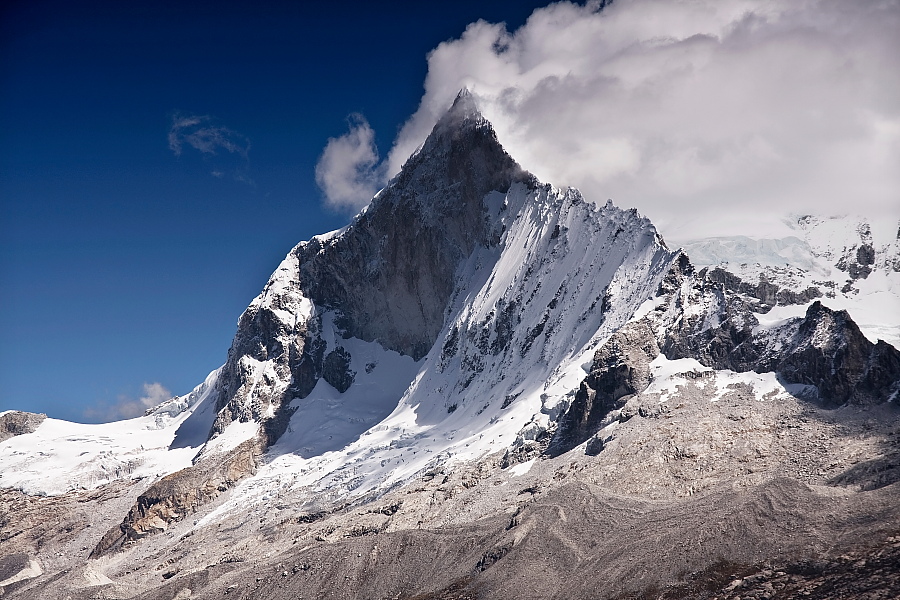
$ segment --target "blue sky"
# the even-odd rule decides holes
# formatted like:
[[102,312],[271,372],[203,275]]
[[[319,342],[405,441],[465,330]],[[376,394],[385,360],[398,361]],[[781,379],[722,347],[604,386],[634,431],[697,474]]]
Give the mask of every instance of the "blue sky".
[[[114,416],[113,407],[145,395],[144,384],[157,382],[173,393],[184,394],[224,361],[238,317],[294,243],[346,224],[350,215],[324,208],[313,169],[329,138],[346,132],[348,114],[363,112],[376,133],[376,143],[383,154],[421,99],[428,52],[443,40],[458,37],[469,23],[481,18],[518,27],[540,3],[463,1],[448,3],[157,2],[55,2],[33,0],[4,3],[0,17],[0,288],[0,410],[21,409],[79,421],[98,421]],[[219,145],[214,156],[185,143],[177,156],[167,140],[175,117],[205,116],[204,124],[242,145],[235,153]]]

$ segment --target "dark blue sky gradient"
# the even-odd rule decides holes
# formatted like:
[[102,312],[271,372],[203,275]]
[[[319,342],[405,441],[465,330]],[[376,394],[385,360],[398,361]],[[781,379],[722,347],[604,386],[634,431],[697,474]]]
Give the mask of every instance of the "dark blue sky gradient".
[[[21,409],[79,421],[91,420],[84,411],[140,396],[143,382],[160,382],[174,393],[185,393],[224,361],[238,317],[294,243],[346,224],[350,216],[324,210],[314,180],[314,166],[328,138],[346,132],[346,115],[359,111],[371,122],[382,156],[421,98],[428,51],[480,18],[518,28],[541,2],[363,3],[193,2],[55,2],[34,0],[4,4],[0,15],[0,410]],[[167,135],[175,113],[205,115],[251,141],[246,165],[236,156],[205,157],[189,147],[178,157],[168,148]],[[252,183],[236,180],[231,170],[240,167]]]

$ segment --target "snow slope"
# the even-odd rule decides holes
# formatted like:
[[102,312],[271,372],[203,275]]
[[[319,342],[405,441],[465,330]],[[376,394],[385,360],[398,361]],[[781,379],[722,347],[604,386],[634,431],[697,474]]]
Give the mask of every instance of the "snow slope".
[[20,489],[26,493],[40,495],[58,495],[74,489],[92,489],[119,479],[157,478],[188,466],[206,439],[215,414],[211,401],[219,370],[212,372],[204,382],[188,395],[173,398],[138,418],[101,424],[80,424],[49,418],[45,419],[33,433],[14,436],[0,444],[0,487]]

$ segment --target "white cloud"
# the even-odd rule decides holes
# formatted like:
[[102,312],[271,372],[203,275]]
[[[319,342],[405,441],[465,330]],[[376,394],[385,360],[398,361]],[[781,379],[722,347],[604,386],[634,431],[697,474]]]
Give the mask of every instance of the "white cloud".
[[172,118],[172,123],[168,135],[168,146],[176,156],[181,156],[186,146],[199,152],[204,159],[213,165],[210,174],[220,179],[228,172],[234,180],[252,184],[252,180],[248,177],[250,141],[243,135],[226,127],[213,124],[213,120],[210,116],[187,115],[176,113]]
[[137,401],[145,407],[145,409],[154,407],[167,400],[172,398],[171,392],[161,384],[157,382],[152,383],[144,383],[143,385],[144,395]]
[[[896,219],[900,214],[900,75],[895,62],[900,53],[900,2],[823,0],[618,0],[606,8],[562,2],[535,11],[524,26],[510,34],[504,26],[481,21],[471,24],[459,39],[442,43],[429,54],[425,91],[418,110],[403,127],[386,161],[392,175],[423,140],[462,86],[470,88],[510,154],[545,182],[579,187],[587,197],[601,203],[610,197],[622,207],[636,206],[672,238],[736,233],[774,221],[790,212],[836,213],[855,212]],[[361,136],[347,148],[356,148],[367,170],[375,159]]]
[[143,395],[137,399],[124,395],[119,395],[117,403],[111,404],[100,402],[93,406],[85,409],[84,415],[88,420],[106,422],[137,417],[143,415],[147,409],[152,408],[167,400],[172,398],[172,393],[159,382],[143,383]]
[[337,138],[330,138],[316,166],[316,182],[325,194],[326,203],[333,208],[354,212],[366,206],[384,182],[384,169],[379,163],[379,157],[374,141],[374,132],[362,115],[354,114],[348,117],[349,132]]

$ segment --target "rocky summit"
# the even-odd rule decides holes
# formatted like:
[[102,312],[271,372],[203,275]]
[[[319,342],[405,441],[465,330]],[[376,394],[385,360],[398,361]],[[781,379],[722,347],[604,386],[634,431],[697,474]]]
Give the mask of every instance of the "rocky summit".
[[891,598],[900,596],[900,236],[881,239],[865,217],[786,216],[795,235],[780,240],[740,237],[693,240],[674,250],[639,211],[540,182],[509,156],[468,92],[463,91],[402,170],[346,228],[305,240],[292,249],[241,317],[225,363],[194,389],[127,421],[88,426],[20,412],[0,413],[0,597],[78,599],[293,598],[476,599],[776,598]]

